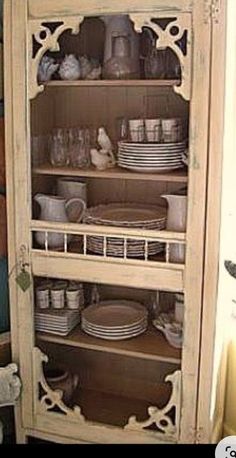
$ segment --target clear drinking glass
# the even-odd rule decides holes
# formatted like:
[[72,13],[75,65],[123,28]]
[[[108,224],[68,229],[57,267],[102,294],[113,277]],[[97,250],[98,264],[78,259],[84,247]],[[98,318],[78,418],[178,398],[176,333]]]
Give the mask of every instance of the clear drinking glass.
[[52,165],[57,166],[63,166],[68,165],[69,161],[68,152],[68,135],[67,130],[62,128],[57,128],[59,129],[54,129],[51,136],[50,145],[50,161]]
[[117,137],[119,141],[123,141],[128,140],[129,136],[129,126],[128,119],[124,117],[118,117],[116,123],[117,133]]
[[37,135],[32,135],[31,138],[31,157],[32,165],[36,167],[37,166],[47,161],[48,157],[49,141],[49,136],[46,134],[41,134]]
[[90,133],[89,129],[76,128],[72,128],[68,130],[68,152],[69,162],[72,167],[85,168],[90,167]]
[[79,154],[79,129],[75,128],[72,128],[68,129],[68,153],[69,163],[72,167],[76,167],[78,166]]

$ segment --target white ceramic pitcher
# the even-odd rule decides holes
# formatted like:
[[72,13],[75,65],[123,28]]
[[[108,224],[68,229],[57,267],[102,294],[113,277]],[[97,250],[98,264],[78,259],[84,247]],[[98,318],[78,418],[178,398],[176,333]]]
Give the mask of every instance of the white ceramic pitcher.
[[[166,229],[170,231],[182,232],[186,232],[187,210],[187,196],[181,193],[177,194],[162,195],[161,197],[166,199],[168,203],[167,225]],[[185,259],[185,244],[170,244],[170,262],[177,263],[184,263]]]
[[[83,216],[86,206],[85,202],[79,198],[74,198],[67,200],[62,197],[38,193],[34,196],[34,200],[40,205],[41,212],[40,213],[40,220],[56,222],[80,222]],[[64,234],[54,232],[52,233],[48,233],[48,248],[62,248],[64,245]],[[37,231],[35,235],[35,238],[38,244],[44,247],[45,245],[45,240],[46,236],[44,232]],[[71,239],[68,235],[67,239],[68,243]]]

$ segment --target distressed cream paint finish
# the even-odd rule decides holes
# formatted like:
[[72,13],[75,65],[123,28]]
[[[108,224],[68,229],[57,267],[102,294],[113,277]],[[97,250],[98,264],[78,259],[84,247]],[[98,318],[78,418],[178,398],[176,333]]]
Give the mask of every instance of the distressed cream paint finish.
[[[211,83],[211,16],[212,8],[215,3],[208,0],[169,0],[148,0],[144,3],[139,0],[126,1],[44,0],[5,0],[6,22],[6,81],[7,156],[7,170],[9,190],[8,202],[9,226],[11,228],[9,240],[10,262],[11,269],[19,258],[22,246],[26,246],[26,258],[34,274],[79,279],[126,286],[153,288],[157,285],[165,290],[185,290],[186,305],[185,318],[185,336],[182,359],[181,376],[182,381],[179,443],[194,443],[197,438],[197,413],[199,401],[211,395],[211,378],[206,393],[199,392],[199,376],[204,377],[205,361],[200,375],[199,362],[204,350],[204,344],[208,346],[211,353],[214,343],[215,312],[208,322],[211,338],[205,338],[201,343],[202,325],[202,290],[204,270],[205,226],[207,188],[209,179],[214,186],[209,187],[208,194],[212,199],[215,193],[220,193],[220,180],[215,180],[213,170],[208,177],[208,144],[209,138],[208,125],[210,116],[214,129],[215,114],[210,112],[209,98]],[[191,79],[190,155],[193,162],[198,167],[190,167],[187,239],[187,254],[185,266],[171,267],[158,262],[156,268],[153,264],[142,265],[139,261],[131,263],[126,260],[122,263],[117,261],[84,259],[68,254],[43,252],[32,249],[30,232],[33,224],[39,225],[31,221],[31,183],[29,158],[30,144],[30,120],[29,99],[30,87],[28,71],[30,54],[28,49],[29,19],[35,24],[40,18],[49,20],[78,14],[82,14],[126,13],[130,12],[146,14],[148,19],[152,11],[159,11],[176,14],[186,12],[192,14],[191,26],[194,38],[194,49],[191,70],[186,76]],[[34,360],[33,349],[35,345],[33,307],[33,289],[24,294],[17,289],[15,284],[11,281],[12,317],[12,333],[14,357],[19,363],[24,387],[22,400],[19,406],[17,421],[18,442],[23,442],[29,430],[36,436],[40,434],[77,442],[81,441],[115,443],[119,442],[128,443],[159,443],[159,438],[151,431],[140,434],[107,425],[96,424],[90,429],[87,424],[79,425],[70,419],[55,413],[40,414],[35,409],[35,398],[38,390],[34,383]],[[214,272],[211,280],[214,289],[217,279]],[[218,214],[214,213],[215,224],[218,224]],[[66,93],[71,89],[57,88]],[[46,112],[40,112],[42,122]],[[206,305],[210,293],[204,298]],[[207,425],[210,421],[209,415],[205,420]],[[215,153],[210,148],[210,155]],[[136,186],[139,190],[139,181]]]

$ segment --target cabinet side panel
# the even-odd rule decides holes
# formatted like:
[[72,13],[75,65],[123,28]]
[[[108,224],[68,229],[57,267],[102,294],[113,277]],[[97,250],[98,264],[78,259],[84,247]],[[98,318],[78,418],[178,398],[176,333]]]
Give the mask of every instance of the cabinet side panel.
[[[199,388],[198,434],[198,442],[209,443],[214,429],[214,441],[219,439],[221,433],[224,409],[225,373],[226,368],[225,333],[229,329],[226,322],[230,312],[230,306],[227,313],[227,298],[228,292],[224,280],[228,275],[223,266],[223,259],[226,243],[232,248],[232,243],[235,236],[233,229],[230,225],[231,221],[222,220],[222,229],[220,225],[221,200],[223,205],[222,210],[222,218],[225,218],[226,200],[228,205],[230,198],[223,189],[223,201],[221,197],[222,166],[223,151],[227,154],[224,160],[224,180],[226,170],[235,170],[232,167],[235,153],[230,135],[235,134],[234,115],[235,111],[234,102],[235,80],[231,79],[233,74],[232,70],[235,66],[235,58],[232,57],[235,47],[232,53],[232,45],[235,41],[234,23],[232,21],[229,40],[230,44],[228,66],[225,67],[226,59],[225,53],[226,37],[226,4],[222,1],[220,5],[220,12],[217,16],[217,20],[213,16],[212,70],[211,81],[211,99],[209,157],[206,245],[204,287],[202,332],[201,357]],[[222,243],[221,252],[221,266],[219,266],[219,253],[220,231],[221,237],[226,236],[226,242]],[[228,113],[226,119],[227,133],[224,139],[224,103]],[[234,4],[233,9],[229,8],[231,18],[236,12]],[[227,174],[227,188],[231,182]],[[231,154],[231,150],[233,154],[229,162],[227,156]],[[226,67],[226,87],[224,71]]]
[[189,193],[187,235],[186,275],[185,280],[185,333],[182,365],[183,381],[183,392],[180,441],[184,443],[195,442],[196,428],[196,414],[198,381],[200,337],[202,290],[205,220],[206,179],[208,140],[208,121],[210,58],[211,35],[210,18],[206,17],[205,1],[195,1],[193,15],[193,37],[194,41],[192,79],[192,92],[190,114],[190,154],[189,177]]
[[[15,210],[14,187],[14,173],[13,142],[13,115],[12,86],[13,82],[12,77],[12,55],[13,51],[12,46],[12,2],[9,0],[5,0],[4,5],[4,93],[5,107],[4,111],[5,133],[5,151],[6,173],[7,197],[8,240],[8,259],[9,273],[16,264],[15,237]],[[11,349],[12,361],[19,363],[19,343],[18,320],[17,295],[15,284],[10,280],[9,297],[11,306],[10,309],[11,335]],[[24,442],[24,435],[22,427],[21,404],[20,400],[15,408],[16,441],[20,443]]]

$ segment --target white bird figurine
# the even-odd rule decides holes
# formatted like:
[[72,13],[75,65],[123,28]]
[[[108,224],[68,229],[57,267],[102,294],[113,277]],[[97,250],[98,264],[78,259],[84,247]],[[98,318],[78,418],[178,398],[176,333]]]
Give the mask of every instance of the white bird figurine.
[[104,152],[105,153],[112,152],[113,148],[111,141],[106,132],[104,127],[100,127],[98,130],[98,136],[97,141],[99,145]]

